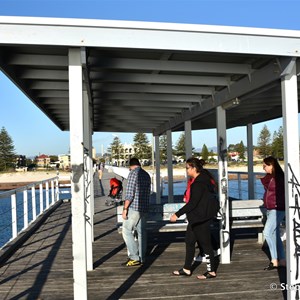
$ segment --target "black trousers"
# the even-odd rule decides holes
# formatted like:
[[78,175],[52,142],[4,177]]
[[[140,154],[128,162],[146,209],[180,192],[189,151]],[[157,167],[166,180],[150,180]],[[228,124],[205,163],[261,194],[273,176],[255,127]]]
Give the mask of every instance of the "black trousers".
[[202,223],[193,224],[195,225],[188,224],[186,234],[185,240],[186,248],[186,254],[184,268],[190,270],[192,265],[195,254],[195,244],[196,242],[200,245],[204,252],[207,257],[207,271],[211,272],[215,272],[217,267],[212,245],[211,240],[211,230],[210,226],[213,220],[209,220]]

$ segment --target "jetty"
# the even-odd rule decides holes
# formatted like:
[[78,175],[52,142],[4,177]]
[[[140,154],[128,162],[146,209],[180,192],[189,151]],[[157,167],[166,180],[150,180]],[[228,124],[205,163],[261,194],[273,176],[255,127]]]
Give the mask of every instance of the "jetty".
[[[284,269],[266,271],[262,270],[268,263],[268,254],[265,248],[258,244],[255,232],[240,230],[232,233],[231,246],[231,264],[219,264],[217,279],[198,281],[195,275],[204,273],[206,268],[205,264],[196,263],[192,277],[178,277],[171,275],[172,271],[182,267],[185,253],[184,232],[149,233],[149,237],[147,262],[143,266],[130,268],[120,265],[127,260],[126,246],[116,227],[117,219],[115,206],[105,206],[109,190],[109,179],[116,175],[105,171],[102,181],[104,194],[95,198],[93,257],[94,270],[88,272],[88,299],[195,299],[285,299],[285,292],[283,288],[286,281]],[[72,248],[71,202],[62,202],[57,207],[17,250],[11,253],[8,259],[1,262],[0,274],[0,299],[73,299],[73,271]]]

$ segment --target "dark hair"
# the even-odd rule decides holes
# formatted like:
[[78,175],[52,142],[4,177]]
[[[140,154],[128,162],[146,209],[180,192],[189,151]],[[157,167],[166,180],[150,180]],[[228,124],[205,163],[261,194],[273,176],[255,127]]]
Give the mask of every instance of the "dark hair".
[[190,157],[192,158],[188,158],[186,161],[186,165],[187,164],[192,167],[195,168],[196,168],[197,173],[200,173],[203,169],[203,167],[199,159],[198,158]]
[[132,158],[131,158],[129,162],[129,166],[140,166],[140,163],[138,159],[134,157]]
[[199,160],[203,167],[206,163],[204,159],[203,159],[201,159]]
[[265,158],[264,159],[263,161],[266,165],[274,167],[272,169],[272,176],[276,178],[284,176],[284,173],[276,158],[272,157],[274,156],[270,156]]

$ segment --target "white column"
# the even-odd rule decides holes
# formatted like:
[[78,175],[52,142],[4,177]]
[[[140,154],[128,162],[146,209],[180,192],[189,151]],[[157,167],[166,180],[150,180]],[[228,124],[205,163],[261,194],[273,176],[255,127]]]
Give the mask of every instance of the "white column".
[[220,238],[221,260],[222,264],[230,263],[230,239],[229,216],[229,212],[228,189],[228,181],[227,158],[227,153],[226,130],[226,112],[221,106],[217,108],[217,131],[218,159],[218,179],[219,195],[220,205],[222,213],[222,219],[220,223]]
[[90,119],[90,111],[88,95],[85,90],[83,93],[83,112],[84,130],[83,128],[84,136],[83,135],[84,143],[84,182],[85,198],[86,214],[86,232],[87,270],[89,271],[93,270],[93,251],[92,247],[93,237],[93,219],[92,198],[94,194],[93,189],[93,179],[92,156],[91,128]]
[[84,164],[83,141],[83,107],[82,70],[80,50],[81,49],[75,48],[73,49],[69,49],[69,103],[70,125],[70,148],[72,173],[71,182],[71,187],[72,199],[71,203],[72,207],[72,243],[73,259],[74,299],[82,300],[87,299],[87,264],[86,241],[86,214],[84,198],[84,173],[83,168]]
[[293,59],[288,67],[288,71],[282,79],[281,85],[282,91],[283,120],[284,138],[284,152],[285,164],[284,168],[285,172],[285,193],[286,215],[286,228],[287,232],[286,247],[287,269],[287,299],[296,299],[296,293],[300,286],[299,270],[300,266],[299,236],[300,232],[300,208],[299,204],[300,190],[299,161],[299,140],[298,107],[297,82],[296,69],[295,61]]
[[161,203],[161,190],[160,173],[160,155],[159,140],[159,136],[155,136],[155,159],[156,183],[156,203],[159,204]]
[[167,130],[167,159],[168,177],[168,202],[171,203],[173,202],[173,194],[174,196],[173,187],[173,173],[172,154],[172,134],[171,130]]
[[185,131],[185,145],[186,159],[192,157],[192,131],[191,120],[187,120],[189,121],[185,121],[184,125]]
[[254,199],[254,172],[253,165],[254,167],[253,160],[253,125],[251,124],[247,124],[247,151],[248,171],[248,198],[250,199]]

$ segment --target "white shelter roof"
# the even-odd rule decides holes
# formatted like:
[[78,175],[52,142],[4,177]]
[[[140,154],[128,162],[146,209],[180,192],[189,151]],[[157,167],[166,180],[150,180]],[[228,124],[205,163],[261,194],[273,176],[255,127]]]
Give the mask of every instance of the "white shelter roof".
[[[300,31],[184,24],[72,19],[17,17],[0,17],[0,68],[61,130],[69,130],[69,107],[68,54],[69,48],[78,47],[82,48],[82,63],[84,70],[84,87],[88,92],[92,105],[93,131],[105,132],[142,132],[160,134],[169,129],[176,130],[183,130],[184,121],[192,119],[192,129],[216,128],[215,107],[221,105],[228,108],[227,121],[227,128],[270,120],[282,116],[281,87],[281,77],[289,72],[289,63],[300,56]],[[299,74],[299,60],[297,66]]]

